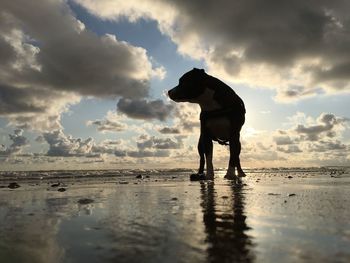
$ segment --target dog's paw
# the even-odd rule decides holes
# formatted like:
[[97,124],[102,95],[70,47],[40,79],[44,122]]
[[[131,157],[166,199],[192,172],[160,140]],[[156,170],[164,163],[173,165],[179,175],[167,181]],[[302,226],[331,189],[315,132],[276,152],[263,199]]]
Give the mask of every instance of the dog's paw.
[[238,171],[238,175],[236,176],[241,177],[246,177],[246,174],[242,171]]
[[214,180],[214,172],[208,172],[206,175],[206,179],[209,180]]
[[205,174],[201,173],[196,173],[198,174],[191,174],[190,177],[190,181],[195,181],[206,180],[206,178]]
[[230,166],[227,170],[226,175],[224,177],[225,179],[232,180],[236,179],[235,170],[235,168]]
[[225,179],[230,180],[235,180],[237,178],[235,174],[230,173],[226,173],[226,175],[224,177]]

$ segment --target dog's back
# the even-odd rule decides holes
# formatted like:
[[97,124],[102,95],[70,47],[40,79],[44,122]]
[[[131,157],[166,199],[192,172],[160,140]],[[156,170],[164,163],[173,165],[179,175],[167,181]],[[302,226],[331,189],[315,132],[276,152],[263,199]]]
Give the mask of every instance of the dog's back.
[[208,76],[208,83],[209,87],[215,91],[214,98],[215,99],[217,103],[221,105],[223,109],[232,109],[237,114],[244,115],[246,112],[244,103],[242,99],[227,85],[223,82],[216,78],[209,75]]
[[221,117],[227,117],[231,122],[231,127],[236,130],[240,130],[245,121],[245,114],[246,112],[244,103],[242,99],[227,85],[223,82],[216,78],[209,75],[206,83],[210,89],[215,91],[213,98],[221,107],[219,110],[210,112],[201,112],[201,120],[205,122],[209,119]]

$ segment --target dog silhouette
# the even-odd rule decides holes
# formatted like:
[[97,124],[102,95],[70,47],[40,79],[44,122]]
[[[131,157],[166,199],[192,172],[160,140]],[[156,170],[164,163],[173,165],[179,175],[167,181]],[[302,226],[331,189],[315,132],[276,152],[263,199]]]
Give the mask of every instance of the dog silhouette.
[[[223,145],[229,145],[230,151],[230,156],[228,168],[225,177],[227,179],[235,179],[236,176],[244,178],[245,174],[241,167],[239,155],[241,151],[240,134],[241,129],[245,121],[245,106],[243,101],[228,85],[216,78],[207,74],[203,69],[195,68],[184,74],[179,80],[179,85],[168,91],[169,98],[176,102],[187,102],[199,104],[201,109],[200,118],[200,135],[198,145],[198,152],[200,156],[200,161],[198,173],[191,175],[191,180],[214,179],[214,170],[212,162],[213,154],[213,140]],[[204,173],[204,168],[206,162],[206,176]]]

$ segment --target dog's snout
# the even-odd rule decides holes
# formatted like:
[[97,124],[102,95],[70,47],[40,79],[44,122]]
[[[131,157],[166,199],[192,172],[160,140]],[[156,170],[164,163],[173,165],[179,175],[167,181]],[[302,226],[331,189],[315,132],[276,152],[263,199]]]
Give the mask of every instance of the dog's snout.
[[174,96],[176,96],[175,93],[175,91],[176,87],[171,89],[168,91],[168,97],[173,100],[174,100]]

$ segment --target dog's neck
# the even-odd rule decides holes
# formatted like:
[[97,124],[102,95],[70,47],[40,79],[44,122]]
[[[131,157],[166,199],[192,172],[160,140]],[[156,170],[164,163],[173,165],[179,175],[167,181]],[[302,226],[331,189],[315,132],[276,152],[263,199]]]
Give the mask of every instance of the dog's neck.
[[222,107],[214,98],[215,91],[211,89],[207,88],[206,88],[202,94],[198,97],[196,99],[196,103],[198,103],[199,104],[202,111],[211,111],[221,109]]

